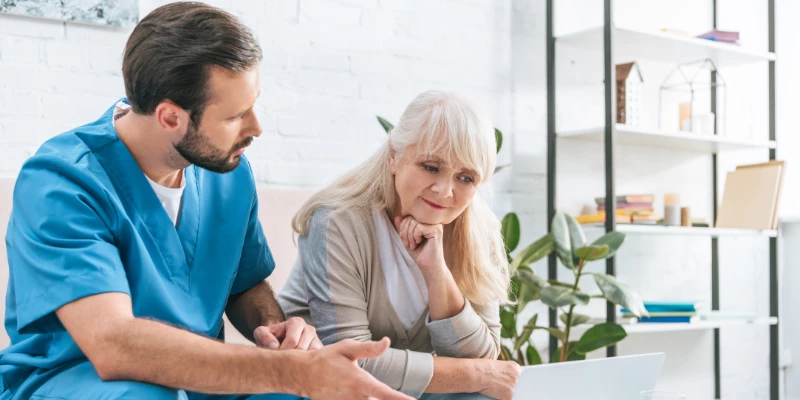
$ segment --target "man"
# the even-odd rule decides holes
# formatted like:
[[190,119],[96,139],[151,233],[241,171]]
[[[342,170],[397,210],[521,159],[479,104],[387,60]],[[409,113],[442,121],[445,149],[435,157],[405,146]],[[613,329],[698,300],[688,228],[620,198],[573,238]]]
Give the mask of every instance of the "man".
[[[262,393],[285,393],[316,398],[408,398],[386,387],[357,367],[356,359],[380,356],[389,341],[322,346],[313,329],[298,319],[285,321],[266,279],[275,266],[257,217],[257,199],[253,175],[242,151],[262,132],[252,108],[259,94],[260,47],[251,32],[234,17],[218,9],[198,3],[174,3],[153,11],[136,26],[126,45],[122,68],[127,98],[120,100],[96,121],[53,138],[25,163],[17,180],[7,238],[10,274],[5,325],[13,344],[0,354],[1,399],[74,399],[117,398],[172,399],[230,398],[283,399],[295,396]],[[227,345],[221,342],[223,311],[238,330],[263,348]],[[251,396],[214,396],[208,394],[262,394]]]

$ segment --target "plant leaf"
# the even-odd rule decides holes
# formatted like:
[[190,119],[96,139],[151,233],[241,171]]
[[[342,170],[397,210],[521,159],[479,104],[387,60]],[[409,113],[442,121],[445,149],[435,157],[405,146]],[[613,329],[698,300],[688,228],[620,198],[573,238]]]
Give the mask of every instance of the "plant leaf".
[[573,286],[573,284],[570,284],[562,282],[555,280],[548,280],[547,283],[551,285],[556,286],[563,287],[571,289]]
[[648,315],[647,311],[641,299],[638,294],[612,276],[598,273],[592,273],[598,286],[607,300],[611,302],[619,305],[627,309],[633,314],[639,317]]
[[593,242],[592,245],[597,246],[607,245],[609,249],[608,253],[602,259],[606,259],[614,256],[615,254],[625,241],[626,236],[624,233],[615,231],[616,232],[610,232],[602,236]]
[[502,236],[507,252],[510,253],[514,251],[518,245],[520,240],[520,232],[521,232],[519,219],[516,213],[512,212],[505,215],[502,220]]
[[[571,326],[577,326],[585,323],[590,321],[591,317],[586,315],[575,313],[573,311],[572,317],[572,321]],[[559,317],[561,321],[567,324],[567,314],[562,313]]]
[[511,265],[511,269],[514,270],[523,265],[529,265],[549,255],[555,248],[553,237],[550,233],[540,238],[518,253],[516,257],[513,258]]
[[524,309],[526,305],[532,301],[539,300],[541,290],[531,285],[526,282],[521,280],[520,283],[520,287],[519,296],[517,300],[517,314],[521,313]]
[[526,350],[527,362],[528,365],[538,365],[542,364],[541,356],[538,351],[534,346],[529,344]]
[[619,342],[624,339],[627,335],[626,331],[619,325],[614,323],[603,323],[594,326],[585,332],[580,339],[575,350],[580,353],[586,354],[595,350],[609,346]]
[[565,214],[557,214],[553,219],[551,229],[556,252],[558,257],[564,266],[569,269],[574,269],[575,267],[572,250],[572,241],[570,235],[570,228]]
[[548,331],[551,335],[559,340],[559,341],[564,342],[566,341],[566,333],[556,328],[544,327],[537,327],[534,329],[540,329]]
[[581,260],[589,261],[598,260],[605,258],[604,256],[608,253],[609,249],[608,245],[592,245],[588,246],[582,247],[575,250],[575,255]]
[[[578,343],[577,341],[571,341],[567,347],[568,351],[567,360],[565,361],[580,361],[585,360],[586,356],[584,353],[580,353],[574,350]],[[551,354],[551,362],[556,363],[560,362],[560,356],[563,343],[555,352]]]
[[496,153],[499,153],[502,147],[503,141],[503,135],[501,131],[496,128],[494,128],[496,141]]
[[509,290],[509,299],[512,303],[519,299],[520,289],[520,280],[518,276],[512,275],[510,279]]
[[377,116],[378,121],[386,132],[388,135],[390,132],[394,127],[395,126],[383,118],[379,116]]
[[512,361],[514,360],[512,352],[505,345],[501,345],[501,353],[499,357],[500,360],[507,361]]
[[585,246],[586,244],[586,238],[584,233],[580,225],[575,218],[570,215],[565,215],[565,217],[569,231],[569,234],[571,243],[571,247],[573,251],[573,262],[576,267],[580,261],[574,251]]
[[549,286],[541,290],[541,301],[553,308],[571,305],[586,305],[589,303],[590,299],[589,295],[567,288],[556,286]]
[[535,314],[524,327],[522,332],[514,344],[514,351],[518,351],[524,343],[528,342],[529,339],[536,326],[537,319],[539,314]]
[[514,312],[510,310],[506,307],[501,307],[500,311],[501,331],[501,337],[508,339],[513,338],[516,331],[516,316]]
[[517,272],[520,279],[523,283],[531,286],[535,288],[540,291],[546,287],[549,286],[548,282],[533,273],[526,270],[521,269],[517,271]]
[[510,164],[505,164],[503,165],[497,166],[494,171],[493,174],[495,174],[504,169],[512,165]]

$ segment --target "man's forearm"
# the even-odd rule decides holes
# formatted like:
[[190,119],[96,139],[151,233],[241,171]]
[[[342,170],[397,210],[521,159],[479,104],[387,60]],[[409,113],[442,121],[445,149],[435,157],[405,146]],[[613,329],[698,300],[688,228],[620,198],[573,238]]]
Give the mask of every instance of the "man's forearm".
[[291,393],[301,395],[298,391],[305,387],[297,380],[304,375],[301,371],[308,353],[297,351],[271,351],[253,347],[229,345],[169,326],[156,321],[134,318],[118,325],[118,331],[105,344],[103,360],[91,360],[103,380],[136,380],[190,391],[208,393]]
[[276,299],[271,287],[266,281],[262,281],[251,289],[240,294],[230,296],[226,311],[228,318],[241,334],[249,340],[254,342],[253,333],[256,328],[260,326],[267,326],[271,324],[284,321],[285,317]]

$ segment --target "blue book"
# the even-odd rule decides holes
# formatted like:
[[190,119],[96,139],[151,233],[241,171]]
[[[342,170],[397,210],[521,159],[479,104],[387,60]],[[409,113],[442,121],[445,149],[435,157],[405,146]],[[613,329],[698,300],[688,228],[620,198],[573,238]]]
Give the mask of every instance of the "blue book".
[[692,317],[686,316],[684,317],[645,317],[639,318],[639,323],[687,323],[691,322]]
[[[694,312],[696,311],[694,302],[644,302],[645,309],[650,313],[671,312]],[[630,311],[624,308],[622,310],[623,313],[629,313]]]

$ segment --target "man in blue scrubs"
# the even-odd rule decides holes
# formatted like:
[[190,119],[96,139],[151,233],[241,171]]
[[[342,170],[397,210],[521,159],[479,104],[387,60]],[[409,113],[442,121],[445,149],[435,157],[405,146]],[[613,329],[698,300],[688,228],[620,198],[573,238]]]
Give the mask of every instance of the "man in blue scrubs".
[[[253,107],[259,93],[260,48],[252,33],[230,14],[200,3],[174,3],[153,11],[138,24],[128,40],[122,62],[127,97],[112,105],[99,119],[49,140],[24,165],[17,180],[7,238],[10,272],[5,326],[13,344],[0,354],[1,399],[220,399],[225,398],[284,399],[297,397],[407,399],[358,368],[356,359],[379,356],[388,347],[388,340],[371,343],[346,342],[322,348],[313,328],[296,319],[286,321],[265,279],[273,270],[274,262],[257,217],[257,194],[252,171],[242,152],[261,132]],[[222,312],[226,312],[235,327],[261,347],[234,346],[222,343]]]

